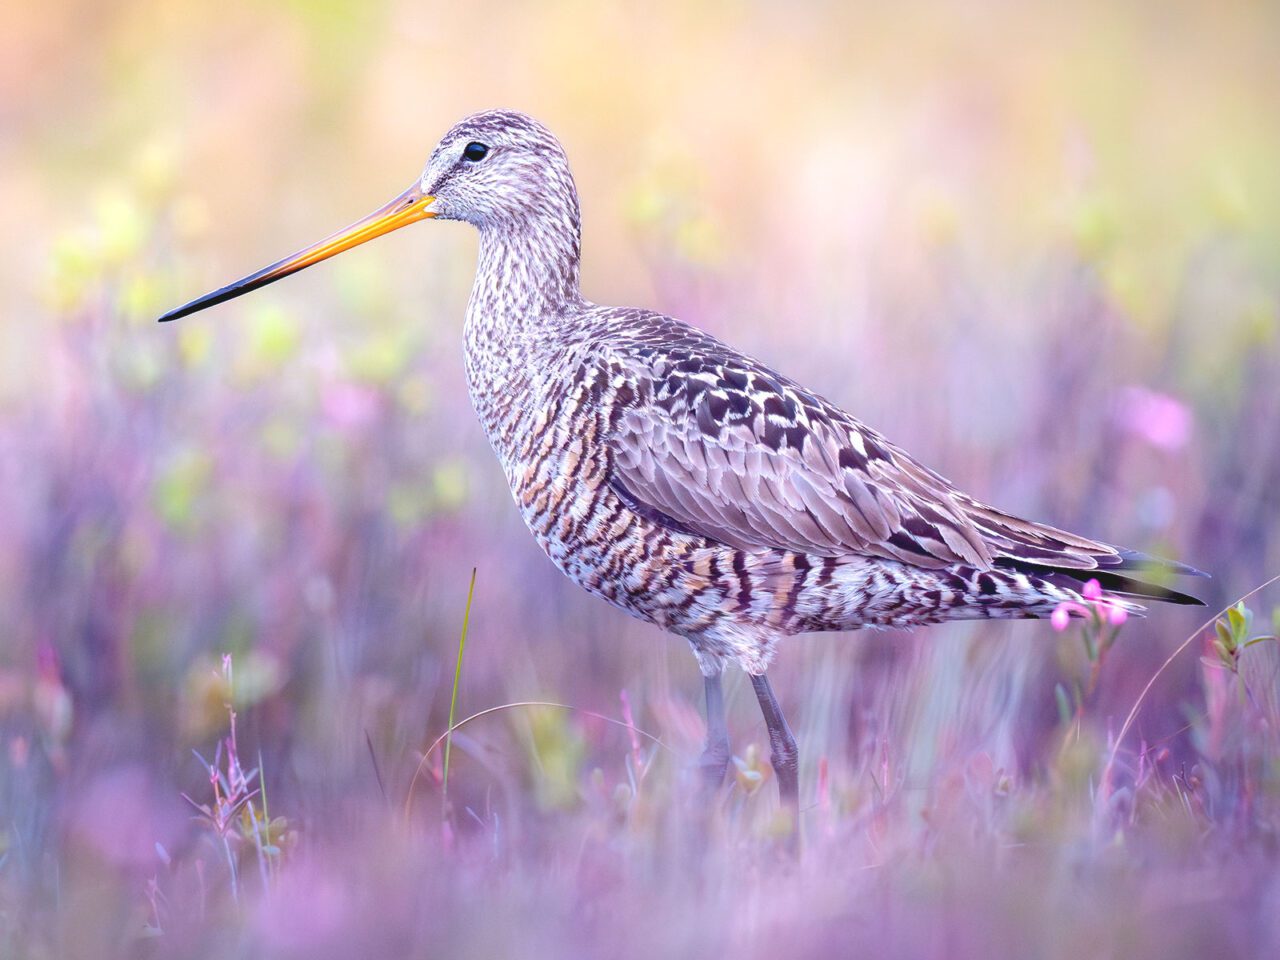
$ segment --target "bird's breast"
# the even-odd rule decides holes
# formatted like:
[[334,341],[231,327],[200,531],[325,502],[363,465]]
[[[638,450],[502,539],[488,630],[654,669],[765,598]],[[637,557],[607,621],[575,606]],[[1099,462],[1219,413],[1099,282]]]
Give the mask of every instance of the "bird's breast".
[[[589,346],[562,343],[543,352],[532,346],[518,354],[512,349],[495,358],[468,351],[468,383],[475,409],[506,475],[517,509],[538,544],[561,571],[587,590],[638,617],[679,632],[698,632],[715,619],[729,587],[741,594],[743,586],[727,554],[715,567],[720,573],[714,577],[695,563],[697,551],[707,549],[704,540],[667,528],[651,518],[638,514],[610,483],[612,467],[611,432],[634,389],[616,369],[593,359]],[[726,576],[732,581],[727,587],[718,582]]]

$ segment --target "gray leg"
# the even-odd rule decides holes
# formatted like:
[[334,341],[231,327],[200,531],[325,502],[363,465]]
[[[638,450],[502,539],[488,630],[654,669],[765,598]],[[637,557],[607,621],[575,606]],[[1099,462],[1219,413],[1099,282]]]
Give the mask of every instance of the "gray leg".
[[723,781],[730,757],[730,748],[721,683],[722,672],[718,672],[713,675],[704,677],[707,720],[707,736],[706,745],[699,761],[699,770],[707,787],[713,790],[719,787]]
[[762,674],[750,676],[763,713],[771,745],[771,763],[778,781],[780,796],[784,804],[793,807],[798,806],[798,750],[796,742],[766,676]]

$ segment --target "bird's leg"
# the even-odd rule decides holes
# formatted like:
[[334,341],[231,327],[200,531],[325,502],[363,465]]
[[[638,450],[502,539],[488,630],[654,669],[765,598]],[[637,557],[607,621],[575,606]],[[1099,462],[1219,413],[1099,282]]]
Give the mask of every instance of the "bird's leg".
[[766,676],[751,674],[751,680],[763,713],[770,740],[771,752],[770,760],[778,781],[780,796],[784,804],[794,809],[798,806],[798,749],[796,741]]
[[705,748],[699,760],[699,769],[706,787],[713,791],[719,787],[723,781],[730,757],[730,747],[721,682],[722,670],[710,675],[704,675],[707,723],[707,736]]

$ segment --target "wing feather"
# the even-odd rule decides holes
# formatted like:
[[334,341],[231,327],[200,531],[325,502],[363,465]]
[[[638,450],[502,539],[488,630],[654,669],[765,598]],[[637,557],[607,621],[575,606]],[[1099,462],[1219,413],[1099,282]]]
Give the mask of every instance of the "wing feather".
[[[839,408],[698,330],[653,314],[646,323],[631,317],[625,339],[608,342],[602,361],[631,385],[626,406],[618,409],[611,423],[611,482],[636,508],[681,530],[742,549],[775,548],[826,556],[867,555],[935,568],[954,564],[1063,572],[1066,577],[1088,577],[1091,570],[1130,584],[1114,571],[1138,570],[1152,558],[1013,516],[977,501]],[[1165,565],[1174,573],[1196,572],[1178,565]]]
[[736,547],[773,547],[830,555],[865,553],[939,565],[958,562],[989,564],[990,558],[980,532],[962,510],[950,485],[839,409],[721,346],[724,356],[713,362],[702,357],[694,370],[683,363],[654,365],[651,353],[615,356],[633,382],[642,384],[635,403],[620,413],[612,433],[613,483],[623,486],[631,497],[686,528]]

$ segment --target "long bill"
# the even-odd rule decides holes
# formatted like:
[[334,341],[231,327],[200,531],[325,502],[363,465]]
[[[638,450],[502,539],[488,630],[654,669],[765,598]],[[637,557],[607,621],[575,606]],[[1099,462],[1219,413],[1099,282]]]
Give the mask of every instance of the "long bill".
[[198,298],[159,317],[160,322],[172,321],[250,292],[377,237],[414,222],[434,217],[435,213],[428,209],[436,198],[423,193],[419,185],[415,185],[388,203],[341,231],[261,270]]

